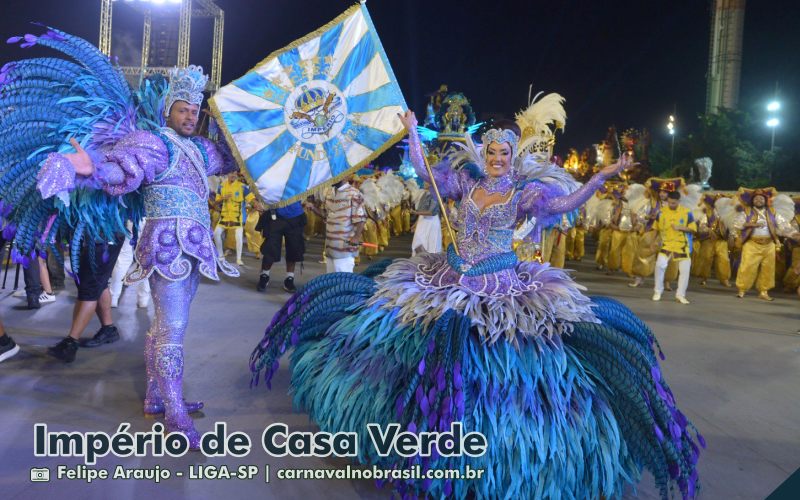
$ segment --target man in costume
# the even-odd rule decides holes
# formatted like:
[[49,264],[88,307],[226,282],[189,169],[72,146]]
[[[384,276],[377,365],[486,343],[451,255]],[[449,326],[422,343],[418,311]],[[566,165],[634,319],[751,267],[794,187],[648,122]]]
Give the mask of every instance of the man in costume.
[[[305,409],[324,432],[358,432],[358,461],[380,467],[404,469],[418,464],[423,469],[478,467],[487,472],[480,481],[435,481],[393,480],[393,486],[405,497],[460,498],[609,498],[622,496],[627,481],[637,481],[644,466],[653,472],[661,495],[667,499],[674,481],[685,497],[695,497],[697,449],[692,426],[678,409],[659,369],[650,330],[624,306],[608,298],[587,298],[564,270],[540,263],[519,261],[512,248],[514,230],[521,219],[535,217],[534,242],[543,230],[582,205],[604,181],[632,163],[627,158],[605,168],[581,188],[564,170],[529,152],[533,136],[523,116],[521,141],[516,125],[497,124],[483,135],[480,147],[466,135],[463,155],[426,169],[415,117],[410,111],[401,118],[409,133],[410,155],[417,174],[436,187],[443,198],[459,201],[456,241],[442,254],[420,253],[411,258],[373,265],[362,274],[326,274],[307,283],[276,315],[250,358],[253,379],[259,381],[262,369],[267,383],[278,372],[280,355],[291,347],[291,389],[296,407]],[[402,430],[417,433],[449,430],[455,422],[485,435],[489,445],[482,456],[379,456],[368,441],[367,422],[397,422]]]
[[672,261],[676,262],[679,269],[678,285],[675,296],[677,302],[685,305],[689,303],[686,296],[690,273],[692,245],[692,234],[698,229],[691,210],[679,205],[681,196],[678,191],[670,191],[667,196],[667,206],[661,208],[653,227],[659,233],[660,245],[655,266],[655,281],[653,301],[659,301],[664,290],[664,279],[668,264]]
[[[700,189],[699,185],[693,185],[689,188],[683,178],[652,178],[647,179],[642,188],[638,185],[633,185],[628,188],[630,206],[634,223],[634,229],[638,236],[633,246],[635,253],[633,260],[632,271],[634,279],[628,286],[635,287],[641,286],[646,278],[654,273],[656,254],[654,250],[658,248],[654,243],[658,235],[653,227],[662,207],[666,205],[668,192],[677,191],[681,193],[681,205],[690,210],[694,208],[699,197]],[[671,291],[670,283],[677,278],[678,270],[675,261],[671,261],[665,273],[665,289]]]
[[75,153],[53,153],[48,156],[39,173],[38,187],[44,198],[66,195],[76,184],[90,182],[115,198],[140,189],[143,194],[144,212],[147,222],[139,237],[135,253],[136,266],[126,279],[128,285],[149,278],[156,313],[145,341],[145,356],[147,380],[144,408],[146,414],[165,414],[166,431],[185,433],[192,448],[198,448],[200,437],[188,413],[200,409],[204,404],[184,401],[182,384],[184,367],[183,338],[187,328],[190,306],[202,275],[218,281],[217,266],[228,276],[238,276],[240,272],[219,256],[213,242],[207,201],[209,193],[208,176],[225,174],[237,168],[226,146],[194,135],[208,77],[196,66],[171,71],[163,108],[166,126],[150,131],[138,130],[128,133],[107,149],[84,150],[75,139],[70,139]]
[[697,238],[699,244],[692,267],[696,274],[701,279],[700,286],[705,286],[713,269],[716,277],[724,287],[730,287],[731,269],[728,242],[728,231],[721,219],[714,205],[725,196],[718,194],[704,194],[701,200],[701,206],[702,214],[698,222],[698,233]]
[[768,293],[775,285],[775,267],[776,255],[780,237],[789,237],[796,240],[800,238],[800,234],[791,225],[794,209],[791,199],[784,195],[780,198],[775,188],[754,189],[740,188],[737,194],[739,205],[736,209],[736,214],[731,225],[735,232],[737,243],[741,248],[741,260],[736,278],[737,296],[742,299],[748,290],[755,285],[759,293],[758,298],[767,301],[775,300]]
[[235,236],[236,266],[242,266],[243,234],[247,216],[247,205],[255,199],[255,195],[251,193],[249,187],[240,178],[237,172],[231,172],[218,186],[215,200],[220,207],[220,218],[213,232],[218,255],[224,259],[223,236],[228,230],[233,230]]

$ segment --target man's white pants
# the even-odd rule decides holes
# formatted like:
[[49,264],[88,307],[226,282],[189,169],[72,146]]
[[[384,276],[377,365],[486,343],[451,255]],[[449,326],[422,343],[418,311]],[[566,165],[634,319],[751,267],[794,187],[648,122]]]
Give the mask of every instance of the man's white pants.
[[[677,261],[679,269],[678,285],[675,296],[685,298],[689,280],[691,263],[691,259],[685,259]],[[655,269],[655,293],[662,294],[664,289],[664,275],[671,258],[659,252],[656,262]]]
[[236,256],[236,262],[241,262],[243,243],[243,226],[227,228],[218,223],[214,231],[214,239],[219,258],[223,258],[224,254],[222,235],[226,229],[235,229]]
[[[112,298],[112,302],[116,303],[121,295],[123,284],[123,280],[129,269],[134,259],[134,248],[130,245],[130,241],[127,237],[122,246],[109,283],[109,290]],[[150,298],[150,288],[148,280],[142,280],[135,285],[137,289],[137,302],[142,305],[149,304]]]
[[328,257],[326,260],[326,267],[328,273],[339,272],[345,272],[352,273],[354,268],[355,262],[355,257],[335,258]]

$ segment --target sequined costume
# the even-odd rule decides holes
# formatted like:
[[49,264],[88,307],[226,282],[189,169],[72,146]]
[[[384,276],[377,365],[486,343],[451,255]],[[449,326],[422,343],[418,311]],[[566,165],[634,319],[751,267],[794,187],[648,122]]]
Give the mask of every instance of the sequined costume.
[[[536,217],[536,233],[582,205],[605,180],[600,174],[580,188],[556,167],[520,157],[513,175],[493,179],[467,165],[460,169],[448,162],[432,168],[442,196],[458,202],[458,254],[452,245],[442,254],[419,253],[415,257],[377,264],[360,275],[329,274],[308,282],[276,315],[250,358],[254,384],[259,381],[262,369],[268,385],[279,368],[279,357],[291,346],[291,389],[296,407],[304,409],[324,432],[352,431],[359,434],[358,461],[388,469],[420,466],[422,470],[479,468],[485,471],[481,480],[393,480],[392,485],[408,499],[427,494],[434,498],[620,498],[626,483],[638,481],[643,467],[651,471],[665,499],[676,482],[684,497],[696,495],[698,448],[690,431],[693,427],[678,409],[657,365],[652,332],[623,305],[609,298],[584,296],[566,271],[535,262],[520,262],[512,250],[512,235],[520,218]],[[448,430],[454,421],[462,422],[465,432],[478,431],[487,436],[488,448],[483,456],[380,457],[370,444],[366,423],[396,424],[413,433]],[[409,134],[411,157],[418,175],[429,181],[416,132]],[[476,189],[505,194],[504,201],[480,209],[472,197]]]
[[[149,279],[156,315],[144,342],[147,379],[144,412],[151,414],[165,413],[166,431],[181,431],[187,436],[192,447],[197,448],[200,437],[187,413],[200,407],[202,403],[185,403],[182,396],[183,368],[183,338],[186,331],[190,305],[198,286],[200,275],[218,281],[217,267],[228,276],[239,276],[238,270],[219,257],[214,245],[207,202],[209,194],[208,176],[225,174],[237,168],[225,143],[218,145],[203,137],[185,137],[168,126],[147,130],[135,130],[114,141],[87,149],[94,171],[87,179],[78,175],[70,157],[55,152],[49,154],[38,172],[37,187],[43,198],[69,199],[76,185],[84,185],[115,198],[131,195],[141,196],[147,222],[138,237],[134,268],[125,278],[127,285]],[[175,102],[183,101],[199,107],[207,78],[199,67],[171,70],[169,86],[161,97],[165,117]]]

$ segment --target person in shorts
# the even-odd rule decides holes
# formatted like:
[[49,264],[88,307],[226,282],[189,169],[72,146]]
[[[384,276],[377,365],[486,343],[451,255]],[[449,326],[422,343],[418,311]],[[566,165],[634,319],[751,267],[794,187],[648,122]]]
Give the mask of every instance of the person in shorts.
[[[47,350],[48,354],[67,363],[74,361],[79,345],[85,347],[95,347],[117,341],[120,337],[118,330],[113,324],[111,309],[111,295],[108,287],[109,281],[121,249],[123,240],[107,244],[83,244],[80,254],[80,263],[76,281],[78,295],[73,312],[73,319],[69,334],[57,344]],[[95,313],[102,326],[92,338],[80,343],[80,337]]]
[[270,279],[271,268],[274,263],[280,261],[282,245],[285,245],[286,253],[286,277],[283,283],[283,289],[291,293],[295,293],[294,274],[296,263],[304,261],[305,246],[304,231],[307,221],[306,215],[301,202],[295,202],[285,207],[272,210],[264,211],[261,215],[256,229],[260,230],[265,239],[261,246],[262,264],[257,290],[261,292],[265,291]]

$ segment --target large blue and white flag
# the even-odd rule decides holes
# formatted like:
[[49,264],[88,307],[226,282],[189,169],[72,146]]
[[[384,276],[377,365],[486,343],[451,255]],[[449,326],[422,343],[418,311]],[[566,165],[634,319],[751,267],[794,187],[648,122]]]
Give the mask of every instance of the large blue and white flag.
[[246,74],[218,91],[210,101],[211,108],[241,167],[249,176],[262,199],[271,206],[281,206],[293,202],[309,191],[347,176],[369,162],[404,136],[405,131],[396,114],[408,109],[365,5],[357,4],[325,26],[269,56]]

